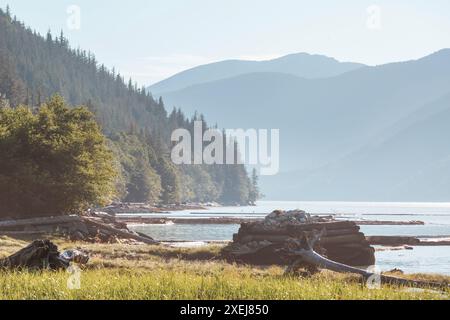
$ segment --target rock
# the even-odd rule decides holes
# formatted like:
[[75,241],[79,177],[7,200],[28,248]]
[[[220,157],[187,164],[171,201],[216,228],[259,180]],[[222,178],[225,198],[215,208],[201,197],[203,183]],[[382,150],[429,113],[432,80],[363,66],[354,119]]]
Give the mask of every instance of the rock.
[[270,214],[266,217],[263,223],[267,225],[277,225],[277,226],[297,224],[302,224],[311,221],[311,216],[304,211],[299,210],[285,211],[276,210]]
[[391,273],[404,274],[404,271],[400,269],[396,268],[393,269],[388,272]]

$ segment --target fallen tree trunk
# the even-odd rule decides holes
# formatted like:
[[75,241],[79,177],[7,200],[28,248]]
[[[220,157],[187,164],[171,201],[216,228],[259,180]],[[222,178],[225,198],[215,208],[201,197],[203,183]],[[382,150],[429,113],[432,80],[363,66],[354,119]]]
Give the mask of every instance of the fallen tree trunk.
[[362,221],[356,221],[354,222],[358,225],[386,225],[384,226],[391,225],[422,225],[426,224],[422,221],[390,221],[372,220],[366,220]]
[[243,232],[248,233],[254,234],[275,235],[280,235],[288,233],[291,235],[295,235],[307,231],[327,229],[328,231],[332,230],[345,229],[355,229],[355,223],[348,221],[333,221],[331,222],[322,222],[308,223],[292,225],[288,225],[281,227],[276,225],[272,226],[266,226],[260,223],[256,222],[250,222],[241,224],[241,228]]
[[[335,236],[328,236],[322,237],[321,242],[322,245],[335,244],[359,243],[365,240],[364,234],[358,232],[353,234],[347,234]],[[274,243],[283,242],[287,241],[292,238],[291,236],[281,235],[247,235],[238,240],[242,243],[248,243],[254,241],[262,241],[266,240]]]
[[47,233],[44,231],[0,231],[0,236],[8,236],[12,237],[17,236],[35,236],[44,235]]
[[0,268],[5,269],[20,269],[39,270],[46,269],[57,270],[66,268],[69,266],[69,262],[62,259],[60,257],[57,246],[48,240],[36,240],[16,253],[6,258],[0,260]]
[[288,249],[282,249],[285,255],[292,259],[294,259],[292,264],[288,267],[287,272],[291,272],[298,268],[303,266],[309,270],[325,269],[340,273],[351,273],[360,275],[366,280],[379,278],[381,284],[390,284],[408,286],[430,288],[450,288],[449,284],[436,283],[436,282],[412,280],[378,274],[336,262],[326,258],[314,251],[314,246],[320,239],[322,235],[317,233],[310,238],[305,237],[303,240],[292,240]]
[[333,222],[328,222],[310,223],[295,225],[288,225],[287,230],[288,228],[288,232],[293,232],[293,233],[297,232],[301,233],[307,231],[311,231],[315,230],[319,231],[325,229],[328,231],[332,230],[345,229],[354,229],[355,225],[355,223],[351,221],[331,221]]
[[335,272],[344,273],[352,273],[361,275],[366,280],[371,278],[378,277],[381,281],[381,283],[418,287],[441,288],[450,288],[450,286],[444,284],[433,282],[412,280],[372,273],[367,271],[346,265],[330,260],[320,255],[313,250],[300,250],[295,253],[300,259],[302,263],[306,263],[313,266],[330,270]]
[[420,244],[420,239],[416,238],[417,237],[399,236],[368,236],[367,239],[371,245],[386,245],[390,246],[403,245],[416,245]]
[[40,218],[0,221],[0,235],[13,236],[28,236],[49,235],[56,234],[66,236],[75,241],[97,241],[106,242],[115,241],[120,238],[125,239],[131,239],[148,244],[158,244],[159,242],[154,240],[150,237],[139,235],[128,230],[126,224],[117,221],[112,217],[87,217],[73,215],[69,216],[41,217]]
[[68,223],[75,223],[80,221],[79,216],[70,215],[72,216],[63,216],[36,218],[28,219],[12,220],[0,221],[0,229],[11,228],[21,227],[25,226],[42,225],[63,224]]
[[322,245],[335,244],[357,243],[359,243],[365,240],[365,235],[362,233],[357,233],[348,235],[334,236],[332,237],[324,236],[320,241]]
[[114,235],[116,235],[124,238],[131,239],[148,244],[156,245],[161,243],[157,241],[146,237],[140,236],[130,232],[121,230],[102,223],[85,218],[82,218],[85,223],[89,225],[89,224],[94,226],[102,230],[106,230],[111,232]]
[[59,270],[68,268],[71,263],[75,263],[84,265],[88,263],[89,257],[87,254],[78,250],[67,250],[61,253],[58,251],[58,247],[49,240],[36,240],[24,248],[6,258],[0,259],[0,269],[15,270],[24,270],[22,269],[31,270]]

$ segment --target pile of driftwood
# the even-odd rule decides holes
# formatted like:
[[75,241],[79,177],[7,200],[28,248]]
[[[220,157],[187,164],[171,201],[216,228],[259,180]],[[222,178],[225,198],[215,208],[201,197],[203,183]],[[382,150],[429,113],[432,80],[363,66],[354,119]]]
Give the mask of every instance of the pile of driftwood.
[[329,217],[313,217],[303,211],[296,210],[287,212],[275,211],[262,221],[242,223],[238,233],[234,235],[233,241],[224,251],[226,256],[232,260],[255,264],[285,264],[284,258],[280,251],[292,240],[298,240],[315,231],[324,233],[315,246],[315,250],[331,260],[353,266],[367,266],[375,264],[375,251],[366,240],[365,235],[360,232],[360,228],[353,221],[336,221]]
[[377,281],[383,283],[417,287],[448,289],[449,285],[445,283],[437,283],[430,281],[417,281],[374,273],[354,266],[370,266],[375,264],[374,249],[370,247],[364,236],[354,222],[348,221],[332,221],[328,218],[313,217],[302,211],[291,211],[287,212],[275,211],[262,222],[252,222],[242,224],[238,234],[234,235],[234,242],[224,250],[224,255],[229,258],[249,263],[266,264],[287,264],[286,274],[295,274],[301,269],[305,270],[307,274],[313,274],[322,269],[326,269],[337,272],[358,274],[368,281]]
[[96,213],[89,216],[83,216],[73,215],[67,216],[45,217],[16,220],[0,221],[0,235],[37,238],[41,236],[52,235],[64,236],[74,241],[82,241],[106,243],[112,243],[121,242],[124,240],[130,240],[150,244],[157,244],[158,242],[143,234],[137,233],[129,230],[126,224],[116,221],[114,217],[108,214],[100,213]]

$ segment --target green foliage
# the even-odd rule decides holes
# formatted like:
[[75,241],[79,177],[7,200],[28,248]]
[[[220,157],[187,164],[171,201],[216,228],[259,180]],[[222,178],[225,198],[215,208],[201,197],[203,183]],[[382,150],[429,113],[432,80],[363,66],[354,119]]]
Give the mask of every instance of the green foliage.
[[225,177],[223,192],[220,198],[220,202],[231,205],[241,204],[244,203],[249,204],[249,195],[250,185],[248,177],[244,167],[239,165],[224,165]]
[[262,196],[259,190],[258,182],[259,180],[256,169],[253,169],[251,179],[249,194],[249,200],[250,204],[255,205],[257,200],[259,200]]
[[199,165],[189,165],[183,167],[185,175],[191,178],[190,184],[193,188],[191,190],[194,196],[189,200],[196,202],[203,202],[201,203],[216,201],[220,195],[219,191],[217,187],[214,183],[213,178],[211,174],[205,170],[205,168]]
[[14,105],[25,102],[25,86],[21,79],[18,76],[12,61],[5,53],[0,51],[0,96],[4,95],[5,97],[9,97],[11,100],[11,104]]
[[[198,300],[207,299],[228,300],[262,299],[282,300],[331,299],[335,300],[376,299],[384,300],[389,299],[448,299],[450,292],[447,288],[441,291],[431,290],[412,290],[408,288],[396,286],[383,286],[379,289],[368,288],[358,276],[323,271],[307,277],[285,276],[282,266],[260,267],[227,263],[221,260],[219,254],[221,247],[213,246],[198,248],[171,248],[167,246],[153,247],[146,245],[94,244],[77,243],[80,249],[91,253],[93,257],[89,263],[89,267],[83,271],[80,290],[71,290],[67,286],[67,275],[66,271],[58,272],[20,272],[0,271],[0,299],[68,299],[101,300],[121,299],[152,300]],[[20,249],[26,244],[12,239],[0,237],[0,256],[5,257]],[[449,277],[434,275],[402,275],[411,279],[448,283]],[[61,249],[73,248],[74,243],[57,243]]]
[[158,203],[160,198],[162,189],[161,184],[161,179],[157,172],[152,168],[150,159],[155,155],[152,147],[144,143],[136,136],[121,133],[112,137],[111,140],[116,157],[119,161],[121,170],[125,185],[126,192],[121,198],[128,202],[141,202]]
[[[25,26],[0,9],[0,104],[16,107],[21,104],[33,109],[54,94],[59,94],[71,105],[84,105],[93,113],[103,132],[109,139],[108,143],[115,156],[111,165],[120,173],[115,177],[116,200],[170,204],[191,201],[224,201],[228,203],[249,204],[249,181],[244,165],[237,165],[233,167],[200,165],[196,166],[175,166],[171,161],[169,155],[173,143],[169,140],[174,129],[185,128],[193,132],[193,120],[189,120],[178,108],[167,114],[162,98],[156,100],[145,89],[139,89],[131,80],[127,81],[119,74],[99,64],[93,54],[79,49],[72,49],[63,34],[55,37],[49,32],[45,38]],[[208,126],[201,115],[195,118],[203,121],[205,131]]]
[[0,216],[22,216],[77,213],[94,204],[106,204],[111,200],[114,193],[114,183],[115,172],[112,163],[112,155],[106,145],[105,140],[91,112],[82,107],[69,109],[61,97],[56,96],[44,104],[34,115],[29,108],[22,106],[15,109],[5,107],[0,109],[0,150],[5,151],[0,153]]
[[180,181],[179,172],[177,167],[166,157],[160,156],[158,163],[158,173],[160,174],[163,188],[162,193],[161,199],[163,203],[168,204],[177,204],[181,202],[180,193]]

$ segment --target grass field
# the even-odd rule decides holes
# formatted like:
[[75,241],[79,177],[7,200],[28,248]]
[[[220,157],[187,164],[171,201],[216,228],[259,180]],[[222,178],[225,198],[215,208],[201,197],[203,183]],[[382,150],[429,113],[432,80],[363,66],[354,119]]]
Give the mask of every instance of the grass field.
[[[216,246],[198,249],[179,249],[141,245],[107,245],[57,242],[61,249],[78,247],[89,252],[92,260],[81,272],[79,289],[69,289],[68,280],[72,275],[67,272],[20,272],[0,271],[0,299],[157,299],[307,299],[448,299],[450,292],[440,292],[429,290],[414,290],[392,286],[384,286],[380,289],[370,289],[355,276],[337,274],[330,272],[322,272],[311,277],[287,277],[283,275],[283,269],[278,267],[254,267],[229,264],[216,258],[220,249]],[[23,247],[27,243],[7,238],[0,238],[0,256],[3,257]],[[447,277],[427,275],[414,275],[409,277],[424,279],[433,279],[437,281],[450,281]]]

